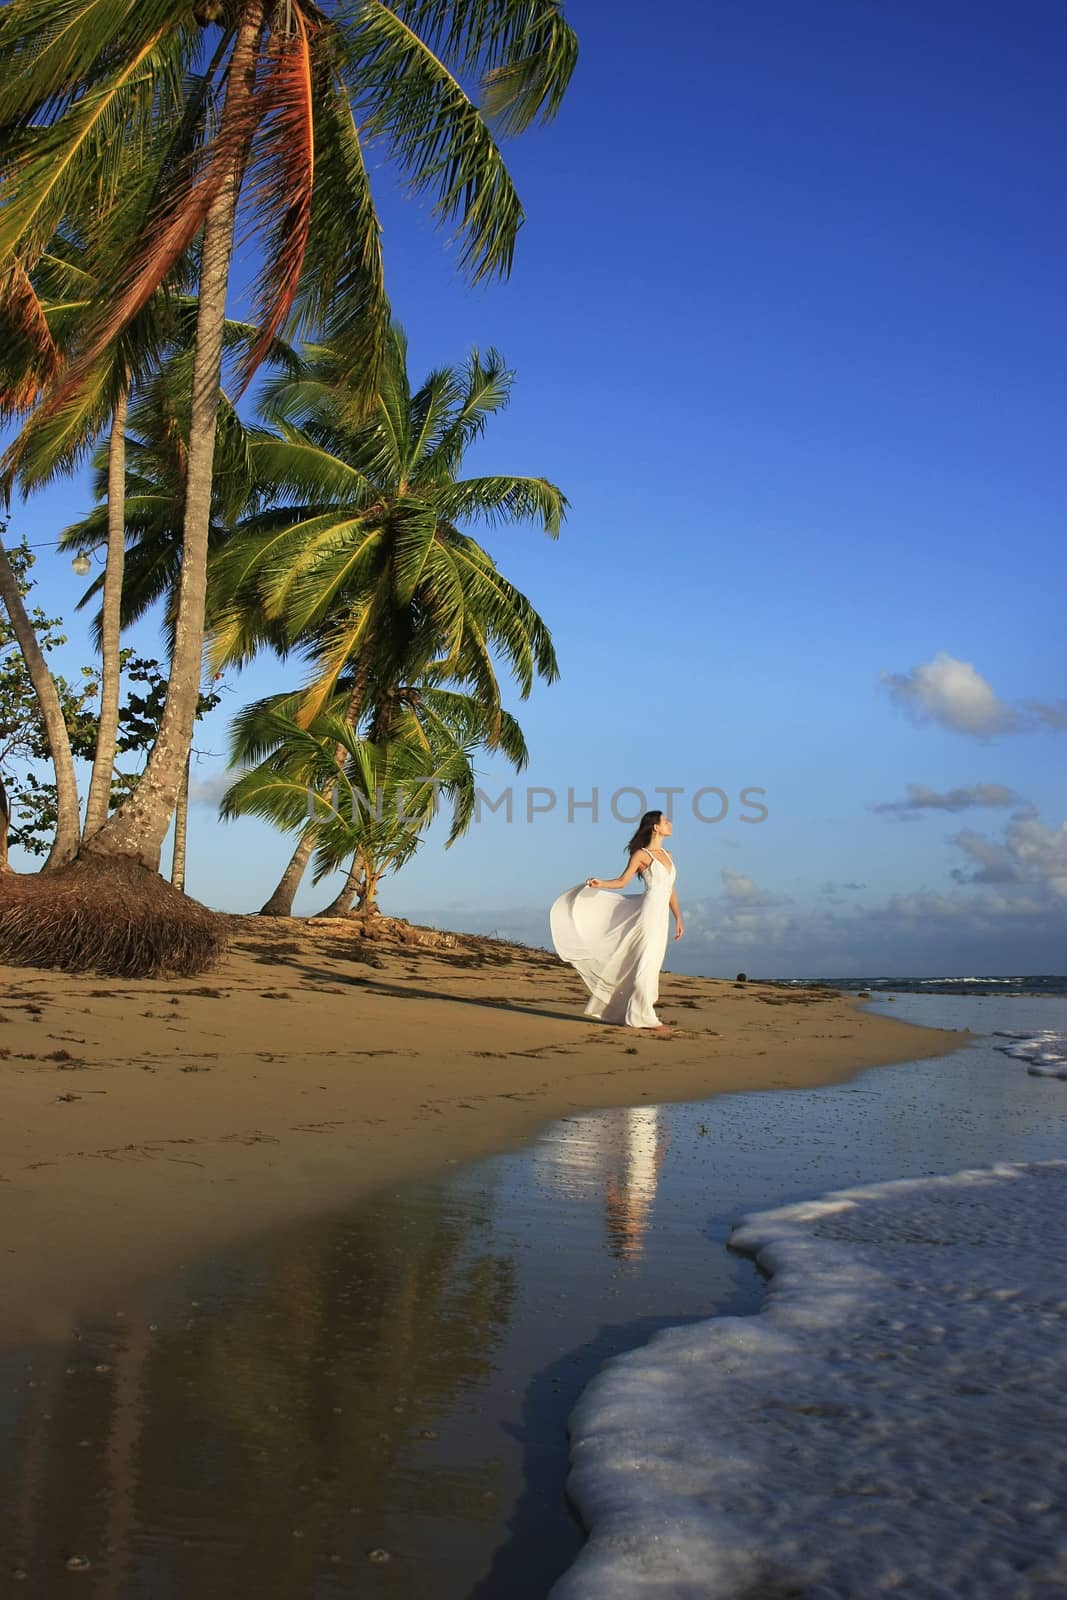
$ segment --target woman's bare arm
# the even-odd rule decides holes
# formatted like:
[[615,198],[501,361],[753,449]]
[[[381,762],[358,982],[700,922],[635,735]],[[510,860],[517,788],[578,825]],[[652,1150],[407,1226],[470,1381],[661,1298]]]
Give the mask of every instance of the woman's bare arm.
[[623,889],[652,857],[649,851],[641,849],[632,853],[627,869],[620,877],[609,880],[591,878],[587,880],[587,886],[595,888],[613,889]]
[[672,887],[670,898],[670,908],[675,920],[676,928],[674,937],[676,941],[682,937],[684,933],[684,927],[676,894]]

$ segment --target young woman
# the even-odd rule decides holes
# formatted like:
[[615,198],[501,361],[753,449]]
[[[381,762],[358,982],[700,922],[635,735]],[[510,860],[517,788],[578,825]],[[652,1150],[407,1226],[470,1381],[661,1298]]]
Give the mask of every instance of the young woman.
[[[592,995],[585,1013],[608,1023],[666,1031],[656,1015],[660,973],[667,948],[670,913],[675,917],[675,940],[682,938],[684,930],[675,892],[675,866],[663,843],[672,833],[672,823],[661,811],[646,811],[628,845],[629,863],[622,876],[608,880],[593,878],[561,895],[552,906],[550,916],[553,941],[558,954],[577,969]],[[616,897],[602,891],[623,889],[637,875],[645,886],[643,895]]]

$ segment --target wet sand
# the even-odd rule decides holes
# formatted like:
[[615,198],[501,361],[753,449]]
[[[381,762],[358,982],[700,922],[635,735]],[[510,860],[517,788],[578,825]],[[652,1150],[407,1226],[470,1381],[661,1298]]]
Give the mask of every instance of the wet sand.
[[[833,1087],[729,1095],[703,1102],[613,1109],[562,1118],[520,1149],[365,1196],[321,1215],[284,1223],[141,1281],[61,1340],[0,1354],[0,1395],[9,1423],[0,1444],[0,1576],[26,1574],[10,1592],[51,1600],[76,1586],[91,1600],[147,1600],[196,1594],[206,1600],[295,1600],[311,1594],[409,1600],[541,1600],[578,1551],[583,1535],[564,1498],[568,1418],[583,1388],[608,1356],[643,1343],[664,1324],[757,1310],[762,1292],[754,1266],[724,1249],[737,1214],[851,1183],[1062,1153],[1067,1111],[1062,1084],[1032,1079],[979,1038],[945,1057],[879,1069]],[[933,1025],[985,1027],[982,1002],[901,996],[899,1004]]]
[[664,975],[661,1010],[676,1032],[668,1038],[593,1025],[583,1017],[584,993],[575,974],[547,953],[463,935],[436,935],[385,923],[379,940],[356,938],[349,924],[239,918],[224,966],[203,980],[123,981],[0,968],[0,1170],[6,1291],[0,1306],[0,1340],[63,1338],[75,1314],[110,1307],[126,1285],[279,1223],[324,1212],[370,1192],[522,1143],[547,1122],[593,1108],[696,1099],[746,1089],[798,1088],[841,1081],[874,1064],[941,1054],[960,1037],[862,1013],[851,995]]

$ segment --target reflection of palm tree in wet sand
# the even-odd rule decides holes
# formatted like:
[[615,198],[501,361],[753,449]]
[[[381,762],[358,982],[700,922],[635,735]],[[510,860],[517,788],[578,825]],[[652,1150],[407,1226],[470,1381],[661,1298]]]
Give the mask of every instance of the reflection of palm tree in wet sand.
[[617,1169],[608,1176],[605,1188],[605,1209],[609,1253],[621,1259],[638,1259],[642,1253],[645,1233],[657,1189],[660,1171],[669,1143],[669,1133],[659,1127],[659,1107],[631,1107],[623,1113],[625,1137],[622,1153],[621,1172]]

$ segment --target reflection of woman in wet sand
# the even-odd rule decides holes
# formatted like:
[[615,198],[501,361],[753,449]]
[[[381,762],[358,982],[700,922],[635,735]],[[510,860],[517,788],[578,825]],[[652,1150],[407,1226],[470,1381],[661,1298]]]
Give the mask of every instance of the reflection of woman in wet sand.
[[[577,969],[592,994],[585,1014],[612,1023],[666,1032],[655,1013],[660,974],[667,947],[670,915],[675,919],[675,940],[681,938],[684,931],[675,891],[676,870],[663,842],[672,835],[672,822],[660,811],[646,812],[628,845],[629,863],[623,875],[610,881],[593,878],[561,895],[551,908],[551,932],[558,955]],[[644,894],[617,898],[603,891],[623,889],[636,876],[642,877]]]
[[623,1259],[634,1259],[640,1257],[660,1174],[669,1141],[669,1133],[660,1130],[658,1107],[631,1107],[624,1112],[626,1131],[625,1163],[621,1177],[610,1176],[605,1187],[606,1227],[610,1254]]

